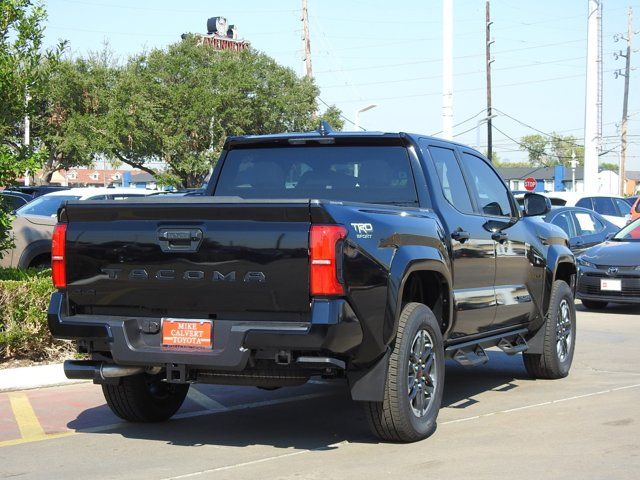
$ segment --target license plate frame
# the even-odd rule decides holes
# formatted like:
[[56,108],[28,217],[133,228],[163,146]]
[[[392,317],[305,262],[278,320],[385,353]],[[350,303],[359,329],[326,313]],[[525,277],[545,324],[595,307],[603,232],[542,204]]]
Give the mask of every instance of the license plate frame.
[[166,317],[161,319],[161,348],[170,350],[209,351],[213,349],[213,323],[211,320],[197,319],[187,319]]
[[622,292],[622,279],[601,279],[600,284],[600,290],[603,291]]

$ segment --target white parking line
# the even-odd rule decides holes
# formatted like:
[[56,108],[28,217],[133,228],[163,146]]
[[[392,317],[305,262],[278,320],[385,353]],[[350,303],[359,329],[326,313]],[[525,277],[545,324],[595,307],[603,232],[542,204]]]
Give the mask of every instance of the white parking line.
[[192,385],[188,392],[188,398],[207,410],[227,410],[225,406],[199,391]]
[[[203,416],[213,415],[235,411],[282,404],[334,395],[336,392],[329,391],[295,396],[271,400],[248,403],[235,405],[228,407],[209,409],[183,413],[174,415],[171,419],[184,419]],[[127,426],[131,426],[136,425],[126,422],[118,423],[93,427],[83,428],[71,433],[97,433]]]
[[[313,449],[306,449],[275,456],[267,457],[251,461],[228,465],[171,477],[164,478],[161,480],[177,480],[195,477],[211,473],[229,470],[276,460],[308,453],[321,450],[329,447],[336,448],[348,444],[348,440],[326,446]],[[558,399],[550,401],[483,414],[450,421],[440,422],[439,425],[446,425],[484,418],[500,414],[514,412],[579,399],[640,387],[640,384],[633,384],[575,396]],[[311,397],[323,396],[322,394],[311,394],[303,397]],[[281,401],[259,402],[269,404],[282,403]],[[242,408],[250,408],[253,404],[248,404]],[[295,399],[301,399],[302,397],[298,397]]]
[[204,415],[210,415],[218,413],[225,413],[233,411],[248,409],[281,404],[285,403],[322,397],[334,394],[336,393],[331,391],[327,392],[322,392],[277,399],[249,403],[236,405],[224,408],[224,410],[207,410],[191,412],[187,412],[175,415],[171,418],[180,419],[196,417]]
[[343,441],[326,446],[322,446],[314,449],[306,449],[275,456],[263,458],[251,461],[214,468],[171,477],[167,477],[161,480],[177,480],[194,477],[210,473],[213,473],[262,463],[303,454],[315,451],[320,451],[329,448],[336,448],[349,442]]
[[533,408],[555,404],[568,401],[590,397],[618,391],[628,389],[636,388],[640,387],[640,384],[635,384],[631,385],[625,386],[579,395],[533,404],[484,414],[453,420],[443,422],[439,422],[439,425],[444,425],[448,424],[459,423],[505,413],[509,413]]

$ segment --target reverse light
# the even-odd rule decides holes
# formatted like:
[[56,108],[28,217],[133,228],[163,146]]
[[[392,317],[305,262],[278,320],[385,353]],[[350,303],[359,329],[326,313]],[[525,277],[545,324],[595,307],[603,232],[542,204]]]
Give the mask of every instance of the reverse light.
[[52,252],[51,256],[52,276],[52,280],[55,287],[59,289],[62,289],[66,288],[66,238],[67,223],[60,223],[55,226],[52,237]]
[[310,292],[312,296],[325,295],[340,295],[344,294],[344,287],[339,278],[338,251],[339,242],[346,237],[346,230],[343,226],[335,225],[312,225],[310,231]]

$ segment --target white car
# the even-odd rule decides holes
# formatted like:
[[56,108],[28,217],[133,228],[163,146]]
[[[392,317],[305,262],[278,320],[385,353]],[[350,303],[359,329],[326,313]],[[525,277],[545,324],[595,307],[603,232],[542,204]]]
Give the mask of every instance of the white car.
[[585,208],[595,211],[612,223],[621,228],[625,226],[629,220],[631,207],[621,196],[597,193],[573,192],[546,192],[541,194],[550,198],[552,205],[563,206],[573,206]]
[[0,261],[0,267],[35,268],[46,268],[50,265],[51,237],[54,227],[57,222],[57,210],[63,202],[69,200],[119,200],[134,197],[146,196],[156,193],[155,191],[136,188],[99,188],[85,187],[57,191],[38,197],[20,208],[16,212],[16,217],[12,224],[11,235],[14,242],[14,247],[2,253]]

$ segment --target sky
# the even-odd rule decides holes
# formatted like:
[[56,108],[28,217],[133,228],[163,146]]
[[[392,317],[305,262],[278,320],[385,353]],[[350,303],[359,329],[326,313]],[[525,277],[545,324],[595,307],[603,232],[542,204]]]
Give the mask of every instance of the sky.
[[[374,103],[376,107],[360,115],[360,124],[368,130],[397,131],[436,134],[441,131],[442,0],[308,0],[313,71],[322,101],[338,106],[348,120],[355,121],[355,111]],[[501,161],[525,161],[527,157],[516,142],[524,135],[555,132],[576,137],[578,143],[583,143],[588,0],[491,0],[493,69],[493,103],[495,111],[493,143]],[[179,40],[182,32],[206,33],[206,18],[221,15],[238,28],[239,36],[280,63],[303,75],[301,0],[182,0],[43,0],[49,15],[46,32],[46,45],[53,46],[60,38],[69,41],[68,55],[77,56],[102,49],[106,42],[120,60],[145,49],[162,48]],[[477,126],[486,106],[485,75],[485,0],[454,0],[454,140],[486,150],[486,128]],[[624,69],[624,58],[615,59],[613,53],[626,48],[626,41],[614,42],[614,34],[626,33],[628,6],[634,7],[636,31],[640,30],[640,0],[603,0],[603,151],[610,151],[600,160],[618,163],[624,79],[614,77],[614,70]],[[627,170],[640,170],[640,69],[631,73],[629,106]],[[640,64],[640,50],[632,54],[632,67]],[[637,51],[640,46],[640,33],[633,42]],[[344,130],[354,129],[348,121]]]

